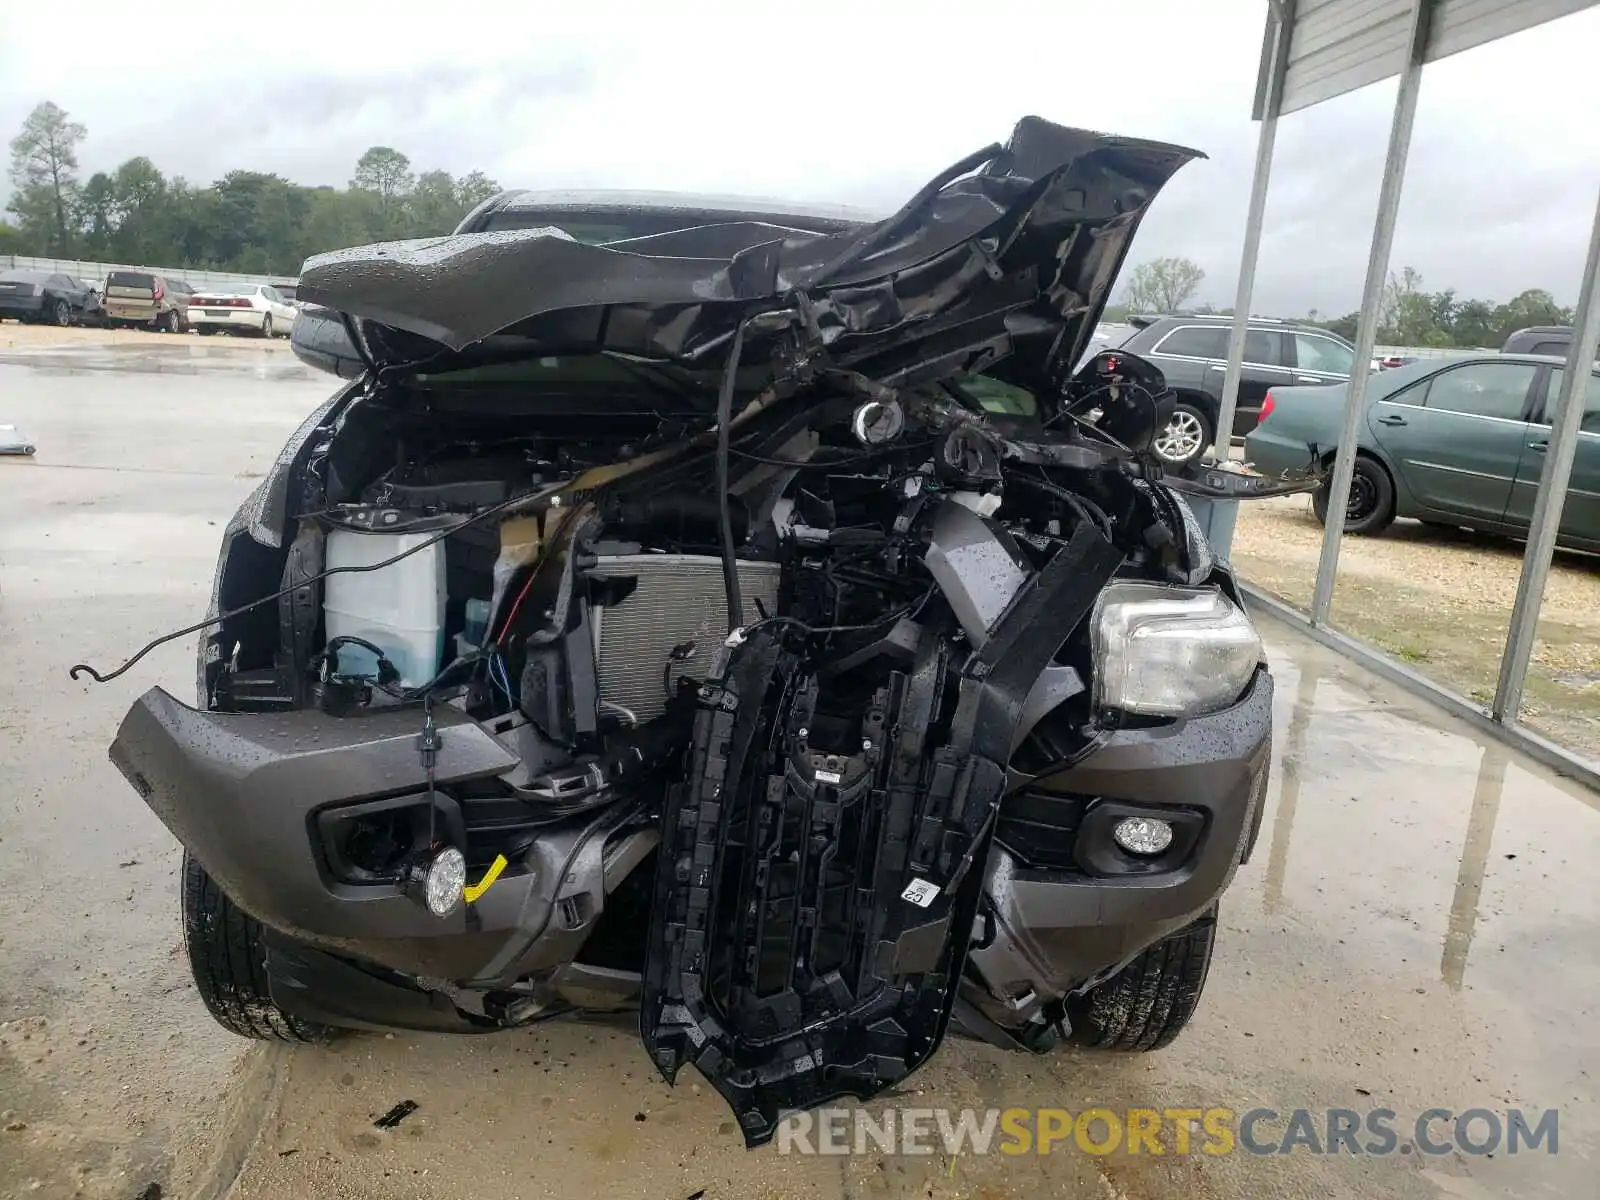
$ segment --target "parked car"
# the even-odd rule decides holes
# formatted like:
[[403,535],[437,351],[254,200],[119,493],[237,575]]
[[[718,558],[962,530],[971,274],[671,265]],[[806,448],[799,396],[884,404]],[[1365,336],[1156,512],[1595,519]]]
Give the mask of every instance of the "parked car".
[[1572,326],[1535,326],[1518,330],[1511,333],[1501,348],[1501,353],[1514,354],[1548,355],[1563,358],[1569,353],[1573,332]]
[[66,326],[81,318],[90,303],[90,294],[81,282],[65,274],[25,270],[0,271],[0,319],[9,318],[32,323],[44,323]]
[[298,308],[299,304],[297,297],[298,283],[278,283],[272,285],[283,301]]
[[[1423,361],[1370,378],[1345,523],[1347,533],[1379,534],[1397,517],[1414,517],[1426,523],[1518,536],[1528,530],[1548,442],[1551,408],[1564,373],[1562,361],[1546,356],[1512,356],[1489,354],[1444,361]],[[1337,447],[1347,386],[1273,388],[1266,397],[1260,425],[1246,438],[1246,458],[1268,476],[1298,473],[1312,460],[1330,463]],[[1573,547],[1600,551],[1600,378],[1597,374],[1588,390],[1559,541]],[[1313,498],[1318,518],[1326,522],[1327,488]]]
[[[1179,400],[1170,421],[1154,443],[1155,453],[1169,465],[1183,465],[1198,459],[1214,441],[1227,363],[1227,345],[1233,317],[1208,315],[1140,315],[1127,318],[1136,331],[1119,347],[1153,362],[1162,372]],[[1239,438],[1253,429],[1268,388],[1293,384],[1327,385],[1347,381],[1354,361],[1354,350],[1346,341],[1322,328],[1274,319],[1252,317],[1247,327],[1245,350],[1232,435]]]
[[[318,366],[365,365],[305,420],[224,534],[194,706],[155,687],[122,720],[110,757],[185,848],[181,901],[198,993],[223,1026],[250,1037],[321,1041],[338,1026],[485,1033],[574,1012],[637,1009],[644,1058],[670,1080],[693,1065],[733,1108],[747,1144],[769,1140],[782,1113],[895,1088],[954,1032],[1038,1054],[1069,1040],[1105,1050],[1145,1052],[1173,1040],[1197,1008],[1219,926],[1216,903],[1257,837],[1271,760],[1272,677],[1230,569],[1213,555],[1192,512],[1123,448],[1054,418],[1099,395],[1133,443],[1165,422],[1144,401],[1156,371],[1119,352],[1070,375],[1145,210],[1193,151],[1024,120],[1009,140],[931,181],[895,219],[814,231],[798,211],[748,218],[693,201],[628,212],[562,210],[577,228],[655,226],[625,254],[551,235],[547,218],[507,232],[462,231],[439,253],[398,242],[313,257],[300,280]],[[962,389],[972,362],[1040,400],[1032,418],[988,416]],[[996,249],[971,271],[974,244]]]
[[29,457],[35,454],[36,446],[13,424],[0,424],[0,455],[9,456]]
[[1392,355],[1378,356],[1372,360],[1373,370],[1390,370],[1420,361],[1418,356]]
[[169,333],[187,332],[189,328],[188,307],[192,288],[181,281],[173,281],[154,273],[130,270],[114,270],[108,274],[101,297],[106,323],[113,326],[145,326]]
[[249,333],[259,337],[289,336],[299,310],[286,301],[274,286],[256,285],[223,291],[207,291],[196,293],[190,300],[189,320],[200,334],[209,335],[219,332]]

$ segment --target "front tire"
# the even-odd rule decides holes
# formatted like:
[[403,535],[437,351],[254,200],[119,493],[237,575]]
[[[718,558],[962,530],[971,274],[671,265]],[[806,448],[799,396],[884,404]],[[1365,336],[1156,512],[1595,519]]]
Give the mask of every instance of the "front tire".
[[[1387,471],[1377,460],[1359,454],[1355,460],[1343,532],[1354,535],[1375,536],[1385,531],[1395,518],[1395,487]],[[1313,510],[1320,523],[1327,525],[1330,484],[1325,484],[1313,494]]]
[[1148,947],[1111,978],[1067,1003],[1071,1030],[1069,1041],[1088,1048],[1126,1052],[1145,1052],[1166,1047],[1183,1031],[1198,1006],[1205,984],[1215,942],[1217,911],[1214,907],[1197,920]]
[[232,1033],[250,1039],[296,1043],[321,1043],[335,1035],[332,1028],[285,1013],[271,1000],[266,974],[261,925],[233,903],[195,858],[185,851],[182,870],[181,899],[185,942],[194,982],[212,1018]]
[[57,298],[52,307],[52,321],[58,327],[65,327],[71,325],[71,311],[67,301]]
[[1152,448],[1163,463],[1179,469],[1198,459],[1214,439],[1211,420],[1203,410],[1186,401],[1179,401],[1169,422],[1155,437]]

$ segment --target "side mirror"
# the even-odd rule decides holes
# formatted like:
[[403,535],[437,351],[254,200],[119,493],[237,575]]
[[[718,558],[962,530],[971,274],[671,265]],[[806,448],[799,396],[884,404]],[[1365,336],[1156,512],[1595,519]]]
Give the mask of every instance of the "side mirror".
[[353,379],[363,375],[366,367],[339,313],[321,306],[302,304],[291,332],[291,348],[296,357],[308,365],[345,379]]

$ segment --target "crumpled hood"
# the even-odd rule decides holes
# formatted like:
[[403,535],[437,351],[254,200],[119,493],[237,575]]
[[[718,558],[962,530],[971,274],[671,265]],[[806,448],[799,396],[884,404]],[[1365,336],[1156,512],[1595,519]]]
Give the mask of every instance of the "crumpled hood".
[[1136,228],[1162,185],[1199,151],[1068,128],[1031,116],[1018,123],[1008,143],[982,150],[933,179],[893,217],[826,236],[750,221],[705,225],[600,245],[578,243],[557,229],[523,229],[378,244],[314,256],[303,265],[298,297],[357,319],[367,354],[379,367],[428,360],[432,370],[509,350],[487,340],[511,337],[547,353],[610,351],[690,361],[724,346],[742,318],[765,309],[805,304],[834,360],[899,379],[978,366],[1027,387],[1060,381],[1088,343]]

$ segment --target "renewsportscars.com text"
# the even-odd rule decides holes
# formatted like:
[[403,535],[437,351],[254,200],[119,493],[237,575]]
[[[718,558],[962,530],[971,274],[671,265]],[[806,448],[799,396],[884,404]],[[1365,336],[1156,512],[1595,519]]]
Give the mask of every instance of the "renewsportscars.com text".
[[887,1108],[874,1111],[833,1106],[789,1115],[777,1128],[776,1145],[779,1154],[822,1155],[893,1153],[908,1155],[1021,1155],[1078,1152],[1094,1155],[1280,1155],[1297,1154],[1358,1156],[1559,1153],[1559,1110],[1429,1108],[1408,1117],[1386,1108],[1359,1110],[1343,1108],[1278,1110],[1259,1107],[1241,1111],[1226,1107],[1112,1108]]

